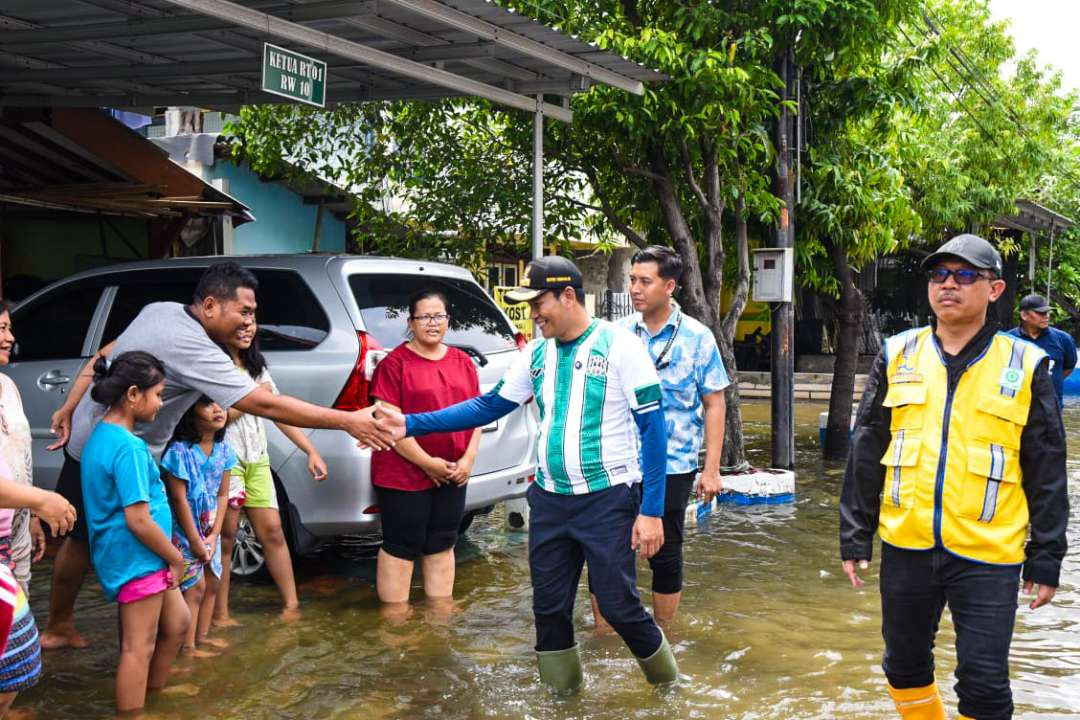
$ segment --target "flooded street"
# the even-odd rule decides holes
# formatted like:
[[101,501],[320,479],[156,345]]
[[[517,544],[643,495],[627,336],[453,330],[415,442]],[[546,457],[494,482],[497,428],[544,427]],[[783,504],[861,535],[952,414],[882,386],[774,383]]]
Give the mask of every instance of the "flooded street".
[[[678,687],[657,691],[646,684],[630,654],[616,637],[594,637],[584,587],[578,599],[578,636],[582,646],[586,687],[572,699],[555,699],[537,683],[525,535],[504,531],[501,510],[477,520],[459,551],[456,591],[460,612],[448,619],[427,613],[422,603],[409,621],[395,627],[380,620],[374,586],[374,548],[365,546],[326,552],[303,562],[299,574],[304,613],[300,621],[287,625],[276,620],[277,593],[271,584],[234,583],[232,607],[244,626],[225,634],[233,646],[216,659],[180,662],[192,669],[147,706],[150,712],[167,718],[365,718],[815,718],[876,719],[894,716],[882,673],[876,561],[867,575],[867,587],[854,591],[839,571],[836,506],[842,471],[819,460],[816,434],[819,405],[799,405],[797,503],[779,506],[725,507],[687,535],[685,591],[682,610],[668,633],[685,679]],[[1071,549],[1055,603],[1034,613],[1021,606],[1013,645],[1012,672],[1018,718],[1080,717],[1080,555]],[[112,715],[116,641],[115,609],[92,582],[81,595],[77,616],[91,649],[46,653],[42,683],[19,698],[15,707],[33,707],[40,718],[98,718]],[[1070,438],[1071,546],[1080,544],[1080,404],[1066,409]],[[752,463],[768,464],[768,403],[744,404]],[[945,620],[939,644],[937,678],[954,715],[952,625]],[[35,567],[33,607],[40,623],[46,618],[49,563]],[[638,580],[647,598],[648,567]]]

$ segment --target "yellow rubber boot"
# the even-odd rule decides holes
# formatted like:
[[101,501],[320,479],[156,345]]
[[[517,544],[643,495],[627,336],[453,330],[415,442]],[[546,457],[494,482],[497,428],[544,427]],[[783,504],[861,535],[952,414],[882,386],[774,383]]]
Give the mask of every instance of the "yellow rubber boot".
[[946,720],[945,710],[935,682],[930,685],[916,688],[896,689],[889,685],[888,690],[901,717],[905,720]]

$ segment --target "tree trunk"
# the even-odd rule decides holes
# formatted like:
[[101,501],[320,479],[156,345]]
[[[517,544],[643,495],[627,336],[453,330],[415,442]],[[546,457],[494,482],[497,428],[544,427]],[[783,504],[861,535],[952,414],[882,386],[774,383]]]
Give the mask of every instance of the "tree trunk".
[[[721,462],[727,467],[743,464],[745,455],[733,344],[735,325],[746,303],[749,284],[749,265],[744,201],[740,198],[737,225],[739,272],[734,304],[725,319],[720,317],[719,299],[723,278],[722,214],[724,209],[715,146],[710,142],[701,142],[704,186],[694,177],[694,165],[685,142],[681,144],[682,176],[697,200],[704,219],[702,246],[705,250],[705,264],[700,261],[697,242],[691,230],[679,191],[678,176],[659,144],[653,144],[648,148],[649,169],[627,168],[632,174],[648,178],[656,195],[665,229],[672,245],[683,261],[684,269],[680,284],[679,301],[684,312],[700,321],[713,331],[732,384],[726,391],[725,444]],[[643,248],[646,240],[621,219],[599,185],[597,174],[587,163],[582,163],[584,172],[601,204],[605,217],[632,243]]]
[[849,452],[851,415],[854,393],[854,384],[858,355],[858,343],[862,328],[864,309],[863,295],[854,284],[852,272],[845,249],[828,240],[826,245],[833,263],[835,274],[839,282],[840,294],[837,310],[838,330],[824,451],[825,459],[843,460]]
[[720,324],[719,331],[714,330],[727,373],[731,382],[725,391],[726,412],[725,423],[725,439],[721,462],[724,467],[736,467],[744,465],[746,461],[741,413],[741,399],[738,386],[738,370],[733,347],[738,320],[745,308],[748,298],[750,275],[745,201],[741,193],[736,201],[735,228],[737,270],[735,287],[731,306]]
[[668,162],[660,148],[654,147],[650,149],[650,164],[653,175],[652,185],[657,195],[665,225],[675,249],[683,259],[684,267],[681,281],[682,289],[680,295],[681,305],[688,314],[710,327],[715,325],[718,312],[718,307],[711,307],[706,298],[702,269],[697,256],[696,245],[676,189],[676,179]]

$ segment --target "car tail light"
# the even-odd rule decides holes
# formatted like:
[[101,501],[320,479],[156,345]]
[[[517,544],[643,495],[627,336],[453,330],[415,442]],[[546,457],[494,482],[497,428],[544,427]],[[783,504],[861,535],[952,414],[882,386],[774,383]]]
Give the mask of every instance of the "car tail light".
[[353,411],[365,408],[370,405],[370,386],[376,366],[388,353],[371,334],[363,332],[358,332],[358,337],[360,349],[357,361],[333,407],[338,410]]
[[362,510],[363,514],[380,514],[380,505],[372,505]]
[[531,475],[529,475],[527,479],[527,483],[531,484],[535,482],[535,474]]

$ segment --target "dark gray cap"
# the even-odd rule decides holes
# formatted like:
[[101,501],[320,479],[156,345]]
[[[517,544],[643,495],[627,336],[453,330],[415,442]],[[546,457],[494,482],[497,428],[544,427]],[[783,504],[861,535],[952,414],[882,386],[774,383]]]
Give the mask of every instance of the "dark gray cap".
[[519,287],[506,292],[504,297],[513,303],[527,302],[548,291],[560,292],[566,287],[583,288],[583,279],[580,271],[572,261],[558,256],[544,256],[531,262],[527,267]]
[[1051,307],[1048,301],[1043,296],[1036,294],[1031,294],[1026,296],[1019,302],[1019,311],[1032,311],[1042,313],[1050,312]]
[[986,240],[974,234],[961,234],[949,240],[942,245],[933,253],[923,260],[921,264],[922,268],[927,270],[933,268],[936,263],[944,259],[952,258],[961,260],[978,269],[991,270],[1000,278],[1002,274],[1002,260],[998,251]]

